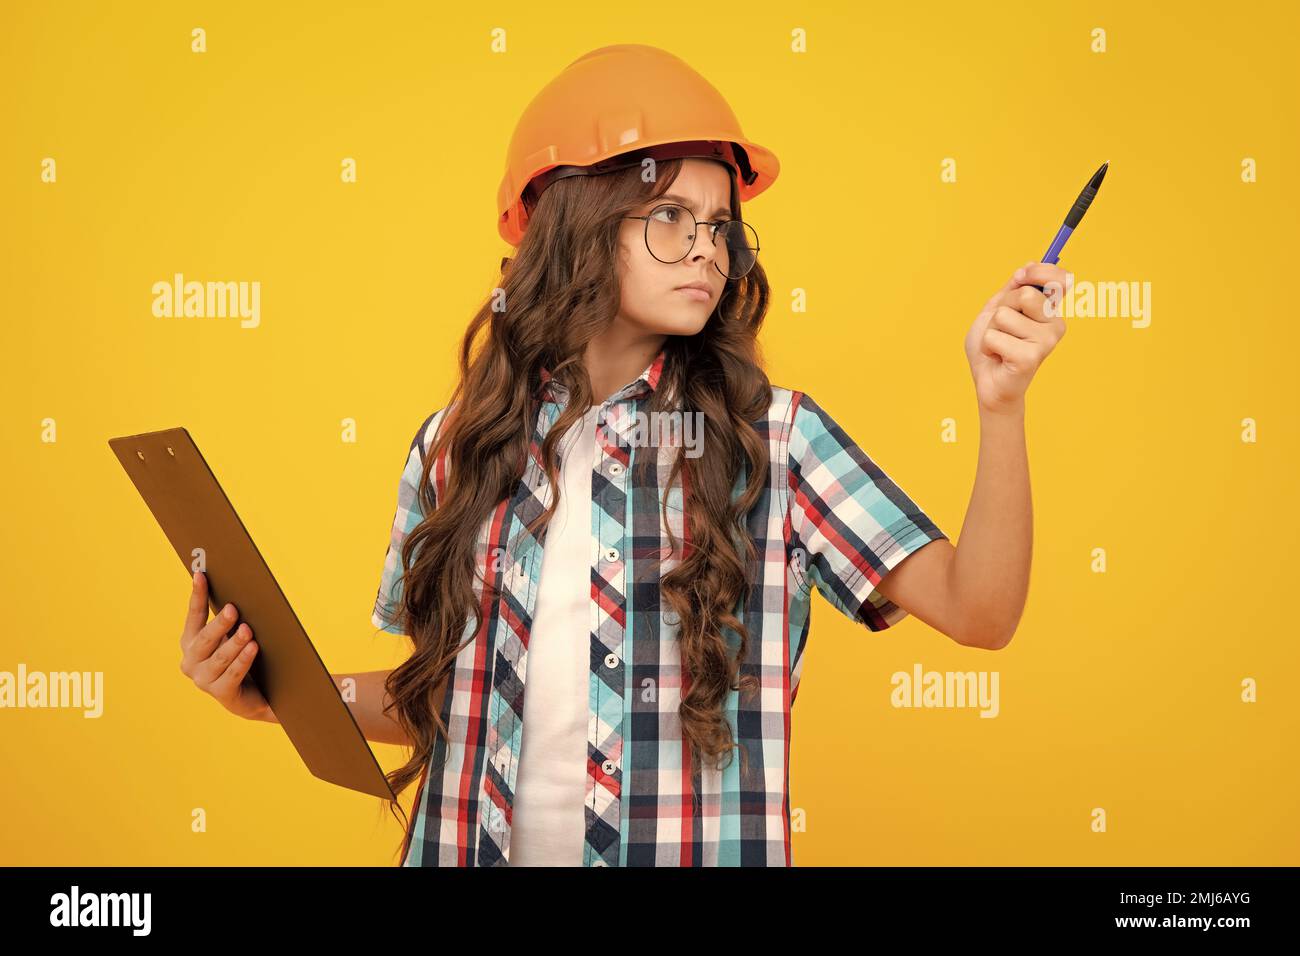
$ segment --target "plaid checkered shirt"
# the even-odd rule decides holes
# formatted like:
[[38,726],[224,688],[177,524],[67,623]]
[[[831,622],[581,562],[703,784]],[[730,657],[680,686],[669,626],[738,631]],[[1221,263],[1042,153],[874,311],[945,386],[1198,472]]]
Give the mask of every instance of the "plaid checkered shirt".
[[[912,552],[945,535],[807,393],[773,386],[767,415],[752,424],[768,443],[771,464],[766,490],[746,518],[755,549],[751,595],[733,610],[749,630],[748,652],[740,670],[759,681],[758,694],[729,693],[724,710],[749,765],[743,775],[738,752],[726,767],[693,773],[678,711],[683,685],[674,614],[661,599],[659,579],[680,562],[685,535],[682,481],[667,482],[677,446],[646,444],[636,416],[658,385],[666,356],[662,350],[643,372],[602,404],[596,422],[597,449],[592,473],[590,654],[583,866],[791,865],[789,766],[791,708],[798,690],[814,588],[838,611],[876,632],[908,616],[875,588],[883,576]],[[450,732],[450,743],[439,737],[419,783],[402,855],[404,866],[508,866],[513,802],[522,743],[529,636],[537,601],[545,528],[533,537],[525,527],[550,501],[539,446],[568,400],[564,387],[544,373],[529,462],[517,490],[484,521],[477,540],[477,575],[495,583],[497,597],[475,580],[476,596],[485,612],[483,626],[459,653],[441,715]],[[431,414],[414,436],[400,481],[396,512],[372,617],[375,627],[397,634],[393,616],[402,592],[401,544],[423,517],[417,495],[423,464],[446,408]],[[436,500],[446,481],[446,462],[439,461],[431,475]],[[634,468],[638,455],[654,455],[648,467]],[[733,501],[747,481],[743,469],[733,490]],[[670,548],[669,527],[680,545]]]

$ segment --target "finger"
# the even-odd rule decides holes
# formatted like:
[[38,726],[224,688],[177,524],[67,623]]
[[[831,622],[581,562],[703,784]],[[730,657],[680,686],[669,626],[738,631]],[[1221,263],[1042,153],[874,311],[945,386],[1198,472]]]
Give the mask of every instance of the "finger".
[[1030,260],[1013,272],[1004,284],[986,303],[980,313],[981,317],[993,311],[1006,300],[1006,296],[1024,284],[1029,268],[1043,264]]
[[242,623],[231,638],[217,647],[207,659],[199,662],[194,670],[196,685],[208,686],[218,679],[252,639],[251,629],[246,623]]
[[994,314],[990,321],[989,326],[1006,332],[1020,339],[1033,342],[1041,339],[1045,325],[1041,322],[1026,315],[1014,308],[1002,305]]
[[1004,304],[1008,305],[1040,324],[1043,329],[1033,337],[1042,342],[1057,342],[1065,333],[1063,297],[1066,292],[1065,283],[1054,280],[1047,280],[1044,291],[1027,284],[1003,295]]
[[183,648],[192,637],[203,625],[207,619],[208,611],[208,600],[206,576],[202,571],[196,571],[193,577],[186,618],[181,638]]
[[989,327],[981,338],[981,350],[984,354],[998,358],[1015,368],[1024,368],[1033,367],[1037,348],[1032,344],[1016,337],[1000,329]]
[[1041,324],[1049,323],[1053,317],[1048,314],[1048,309],[1051,304],[1048,296],[1032,286],[1022,286],[1014,292],[1008,294],[1011,300],[1005,303],[1031,320]]
[[990,305],[994,300],[999,300],[1003,294],[1013,290],[1021,284],[1019,277],[1025,269],[1035,264],[1034,260],[1031,260],[1013,272],[1004,285],[994,296],[990,301]]
[[222,610],[194,635],[185,647],[184,659],[193,667],[210,657],[213,651],[231,631],[238,619],[237,609],[231,604],[226,604]]
[[220,700],[235,695],[248,672],[258,652],[258,647],[255,642],[251,641],[245,645],[237,656],[217,679],[206,689]]
[[998,308],[1007,307],[1022,313],[1033,319],[1043,320],[1046,297],[1043,293],[1031,286],[1023,285],[1007,291],[1000,294],[992,310],[996,312]]
[[1012,279],[1016,286],[1043,286],[1048,282],[1060,282],[1061,288],[1065,286],[1068,273],[1059,263],[1051,264],[1040,262],[1030,262],[1013,273]]

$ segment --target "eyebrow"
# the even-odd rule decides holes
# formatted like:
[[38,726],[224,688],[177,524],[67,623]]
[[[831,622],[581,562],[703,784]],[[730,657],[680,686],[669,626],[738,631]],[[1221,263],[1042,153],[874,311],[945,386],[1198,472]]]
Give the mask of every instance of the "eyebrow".
[[[659,201],[669,201],[676,202],[687,207],[694,212],[698,211],[692,202],[685,197],[672,194],[666,194],[660,197]],[[730,217],[731,211],[729,207],[725,206],[720,206],[711,214],[715,218],[722,215]]]

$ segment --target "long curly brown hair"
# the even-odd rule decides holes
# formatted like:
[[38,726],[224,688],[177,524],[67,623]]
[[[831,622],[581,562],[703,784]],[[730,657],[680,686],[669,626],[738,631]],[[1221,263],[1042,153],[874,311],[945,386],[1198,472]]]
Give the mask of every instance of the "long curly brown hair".
[[[601,175],[561,178],[546,189],[530,213],[527,231],[497,288],[477,311],[464,335],[459,354],[459,378],[425,461],[419,494],[423,520],[407,535],[402,550],[403,584],[396,619],[415,646],[409,659],[392,671],[385,684],[398,720],[412,742],[410,761],[387,776],[398,795],[428,768],[438,735],[449,738],[442,714],[444,695],[472,615],[476,637],[484,619],[472,585],[477,572],[476,545],[481,525],[521,482],[537,418],[542,368],[568,390],[569,399],[539,449],[551,488],[559,488],[557,445],[570,427],[596,402],[583,361],[586,345],[615,319],[622,295],[616,267],[621,219],[666,192],[679,173],[683,159],[660,160],[653,181],[645,182],[638,167]],[[687,460],[684,447],[678,452],[667,483],[682,481],[685,543],[680,562],[660,579],[663,604],[678,615],[683,684],[679,715],[695,773],[706,758],[725,766],[738,746],[723,707],[730,689],[754,693],[758,683],[751,674],[736,682],[750,642],[747,628],[733,610],[748,597],[756,548],[744,520],[763,493],[769,472],[767,439],[753,427],[771,402],[771,386],[763,370],[757,336],[767,309],[770,289],[762,266],[756,263],[743,279],[727,281],[716,308],[700,333],[667,337],[666,360],[646,413],[671,407],[700,415],[703,453]],[[446,484],[435,503],[430,469],[445,454]],[[737,181],[729,166],[731,216],[741,218]],[[529,528],[533,533],[549,522],[559,501],[557,497]],[[738,653],[732,655],[723,628],[739,636]],[[496,597],[500,586],[488,579],[483,588]],[[740,494],[732,498],[740,474],[748,475]],[[681,544],[669,530],[674,555]],[[644,454],[634,468],[654,459]]]

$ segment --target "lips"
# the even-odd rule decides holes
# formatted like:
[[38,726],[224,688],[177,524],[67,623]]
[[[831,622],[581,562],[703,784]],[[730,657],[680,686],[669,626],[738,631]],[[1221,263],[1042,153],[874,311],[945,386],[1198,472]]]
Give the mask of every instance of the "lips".
[[712,291],[706,283],[700,282],[693,282],[674,289],[685,297],[702,302],[710,302],[712,299]]

